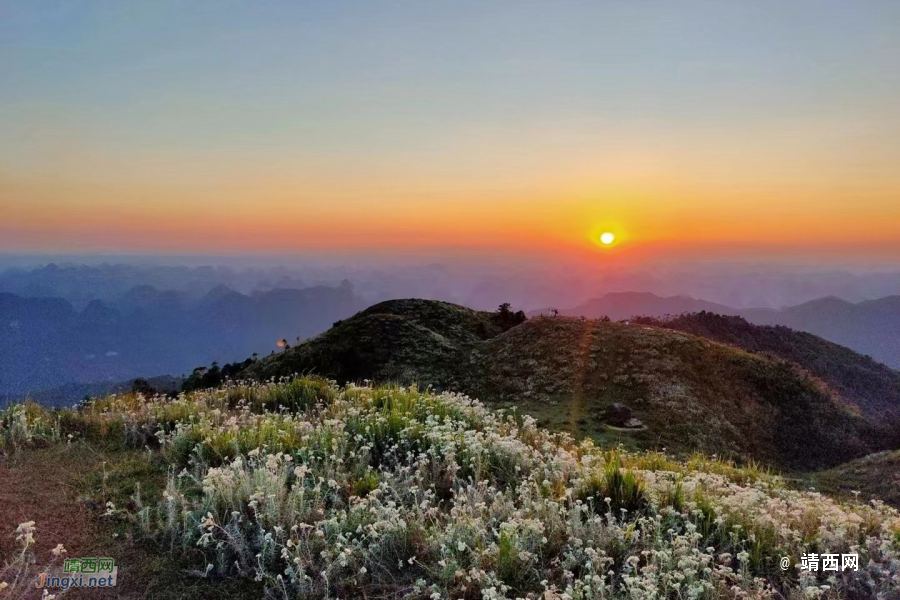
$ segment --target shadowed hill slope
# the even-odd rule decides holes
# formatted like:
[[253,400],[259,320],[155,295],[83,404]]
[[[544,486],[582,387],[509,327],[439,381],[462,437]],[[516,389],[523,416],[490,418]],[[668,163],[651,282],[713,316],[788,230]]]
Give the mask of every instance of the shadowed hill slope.
[[[493,404],[515,406],[551,427],[640,447],[665,447],[674,452],[700,451],[756,459],[790,469],[807,469],[833,465],[885,447],[883,436],[874,423],[861,416],[861,410],[797,366],[776,357],[754,354],[688,334],[654,327],[562,317],[533,319],[512,328],[501,323],[497,313],[480,312],[443,302],[404,300],[383,302],[337,324],[327,332],[282,353],[251,364],[239,375],[261,379],[311,371],[343,382],[363,380],[411,382],[465,392]],[[614,403],[625,403],[646,427],[625,432],[607,425],[603,412]]]
[[900,368],[900,296],[888,296],[882,298],[855,303],[834,297],[828,297],[777,310],[755,309],[740,310],[740,314],[752,322],[764,325],[782,325],[798,330],[808,331],[861,353],[869,355],[893,368]]
[[825,382],[845,398],[860,406],[864,413],[874,418],[897,419],[900,414],[900,372],[847,348],[809,333],[796,331],[784,326],[756,326],[737,316],[727,316],[706,312],[698,312],[663,320],[641,317],[640,322],[685,332],[738,347],[751,352],[767,353],[797,364]]
[[[580,305],[559,310],[559,314],[592,318],[607,316],[614,320],[630,319],[636,316],[662,318],[706,311],[720,315],[739,315],[753,324],[786,326],[798,331],[806,331],[865,355],[870,355],[876,360],[896,369],[900,367],[900,296],[889,296],[855,303],[832,296],[778,309],[768,308],[737,308],[685,296],[665,297],[646,292],[616,292],[588,300]],[[531,312],[530,316],[551,313],[549,309]]]
[[875,498],[900,508],[900,451],[889,451],[872,454],[815,474],[813,481],[817,488],[830,494],[844,496],[850,498],[857,495],[864,499]]

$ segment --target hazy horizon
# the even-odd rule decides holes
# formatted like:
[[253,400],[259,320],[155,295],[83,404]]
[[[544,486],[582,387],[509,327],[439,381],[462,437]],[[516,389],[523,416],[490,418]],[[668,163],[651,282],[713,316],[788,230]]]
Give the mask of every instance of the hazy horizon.
[[[608,264],[598,267],[590,263],[559,262],[549,258],[462,257],[431,258],[414,255],[401,258],[321,256],[268,256],[52,255],[12,255],[0,253],[0,292],[9,291],[27,296],[63,296],[81,306],[91,299],[112,300],[115,296],[103,282],[113,282],[120,294],[125,292],[117,273],[127,273],[133,286],[149,284],[162,291],[182,289],[189,279],[206,291],[219,283],[243,293],[280,288],[296,289],[318,285],[335,286],[346,279],[370,302],[393,297],[419,297],[445,300],[480,309],[490,309],[502,302],[511,302],[518,308],[533,310],[551,307],[566,308],[615,292],[647,292],[662,296],[687,296],[736,308],[782,308],[833,295],[853,303],[900,295],[900,268],[891,266],[785,263],[695,261],[655,262],[639,266]],[[4,287],[4,281],[43,280],[45,267],[54,263],[68,285],[49,280],[40,285]],[[73,286],[80,292],[70,296],[57,292]]]

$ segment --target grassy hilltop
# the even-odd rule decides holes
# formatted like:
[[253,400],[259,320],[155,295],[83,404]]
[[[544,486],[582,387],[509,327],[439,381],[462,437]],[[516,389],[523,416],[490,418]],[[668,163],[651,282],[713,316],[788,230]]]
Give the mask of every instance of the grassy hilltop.
[[247,367],[242,376],[264,379],[308,372],[314,372],[340,382],[370,380],[410,383],[417,380],[423,386],[431,385],[441,388],[460,387],[469,379],[467,372],[472,369],[471,353],[479,344],[498,335],[515,321],[504,323],[497,313],[488,313],[441,301],[409,299],[382,302],[334,325],[331,329],[282,353],[263,359]]
[[[793,362],[774,355],[751,352],[690,334],[654,326],[564,317],[538,317],[514,326],[498,322],[497,313],[480,312],[444,302],[417,300],[398,300],[380,303],[342,322],[323,334],[280,353],[246,365],[238,376],[265,379],[300,373],[316,373],[341,382],[370,380],[427,386],[467,393],[494,406],[514,406],[551,428],[640,448],[661,448],[684,453],[696,451],[757,460],[783,468],[804,470],[834,465],[891,446],[893,441],[875,412],[856,395],[842,394],[832,385]],[[612,403],[625,403],[646,428],[624,432],[604,422],[604,412]]]
[[[837,502],[817,493],[792,490],[780,478],[758,469],[700,457],[684,462],[661,453],[606,450],[545,429],[520,414],[491,411],[463,396],[394,387],[340,387],[313,376],[284,382],[235,384],[171,398],[127,394],[96,399],[76,409],[49,410],[33,405],[15,406],[0,414],[0,447],[7,456],[0,474],[2,491],[13,481],[24,484],[0,516],[0,527],[19,530],[3,547],[10,559],[0,575],[12,597],[39,597],[30,579],[39,568],[54,570],[64,556],[112,555],[119,567],[120,589],[101,591],[74,590],[73,598],[381,598],[438,599],[520,598],[552,600],[691,598],[710,600],[895,599],[900,579],[900,513],[879,503]],[[806,553],[858,553],[860,570],[813,574],[798,570],[798,558]],[[91,504],[103,512],[100,523],[79,516]],[[43,489],[42,502],[22,503]]]

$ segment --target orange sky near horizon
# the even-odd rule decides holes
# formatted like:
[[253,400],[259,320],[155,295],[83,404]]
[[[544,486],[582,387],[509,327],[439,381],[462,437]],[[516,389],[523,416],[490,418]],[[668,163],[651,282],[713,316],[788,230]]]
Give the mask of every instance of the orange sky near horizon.
[[[680,185],[646,187],[596,184],[535,186],[536,192],[493,190],[444,190],[438,183],[414,182],[393,186],[367,181],[322,183],[318,190],[295,182],[258,184],[238,181],[231,185],[167,186],[144,182],[118,186],[103,182],[8,183],[0,183],[5,198],[14,200],[1,211],[0,250],[82,252],[130,251],[211,254],[357,250],[396,253],[421,251],[480,252],[520,255],[550,254],[585,259],[615,257],[617,261],[718,255],[735,258],[751,255],[832,256],[863,260],[900,256],[900,207],[886,191],[869,192],[866,202],[844,206],[842,190],[786,190],[779,198],[761,200],[750,191],[713,192]],[[595,238],[604,230],[617,234],[616,248],[599,248]]]

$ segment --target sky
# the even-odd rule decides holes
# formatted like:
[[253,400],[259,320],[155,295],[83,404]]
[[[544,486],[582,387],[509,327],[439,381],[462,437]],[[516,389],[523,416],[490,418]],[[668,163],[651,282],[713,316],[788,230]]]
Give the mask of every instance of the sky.
[[[116,1],[0,0],[0,251],[31,253],[392,253],[406,256],[455,254],[563,257],[600,263],[708,257],[900,263],[900,3],[893,1],[509,1]],[[603,231],[617,235],[610,248],[596,243]]]

